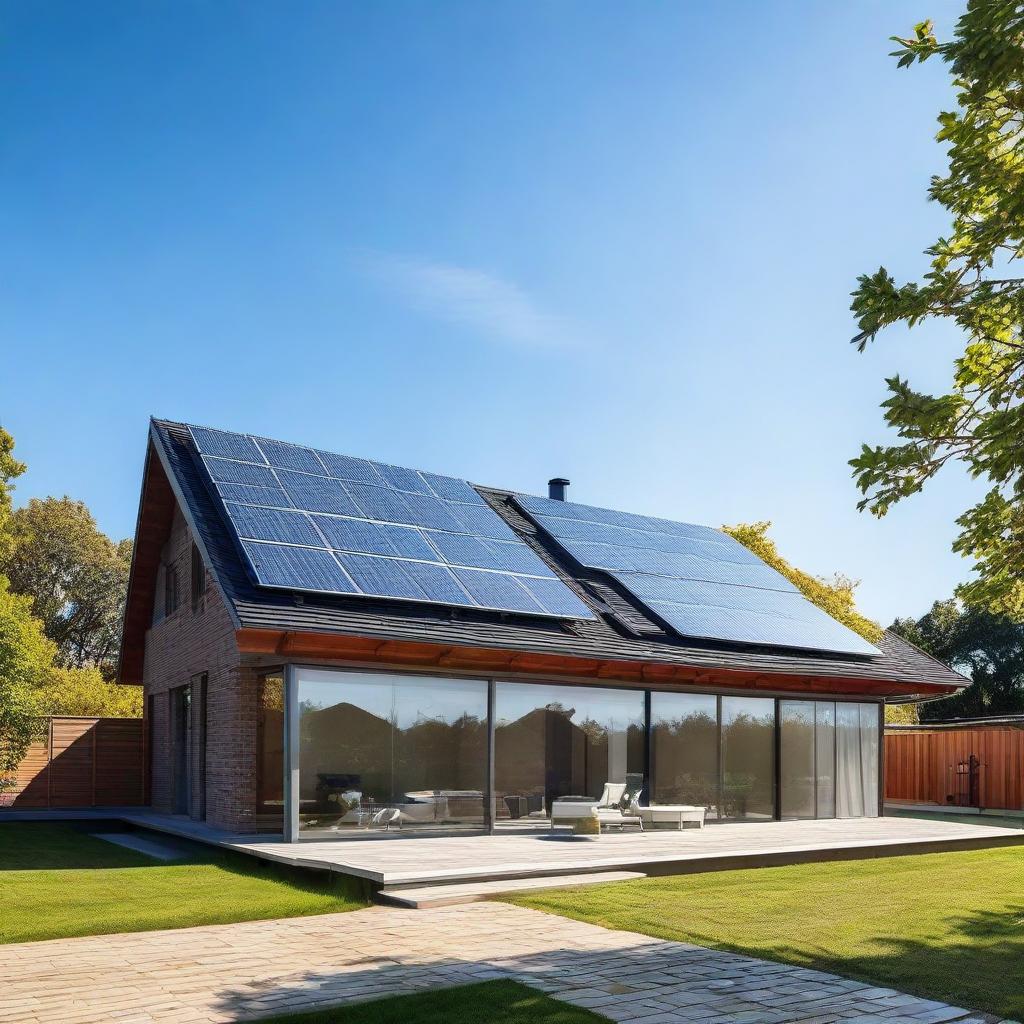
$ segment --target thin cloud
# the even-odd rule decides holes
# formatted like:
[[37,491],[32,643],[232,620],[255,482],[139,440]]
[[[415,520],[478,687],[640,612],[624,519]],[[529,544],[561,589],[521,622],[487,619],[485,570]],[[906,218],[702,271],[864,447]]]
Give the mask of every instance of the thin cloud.
[[573,326],[569,320],[544,310],[525,290],[515,283],[481,270],[449,264],[392,257],[374,256],[368,260],[368,268],[385,286],[401,295],[409,304],[427,314],[457,325],[491,340],[515,347],[545,350],[572,348],[576,342]]

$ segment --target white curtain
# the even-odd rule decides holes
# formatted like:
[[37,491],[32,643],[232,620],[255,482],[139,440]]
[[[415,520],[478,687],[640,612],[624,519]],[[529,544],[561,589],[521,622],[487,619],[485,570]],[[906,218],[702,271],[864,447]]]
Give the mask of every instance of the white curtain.
[[837,752],[838,770],[837,774],[836,811],[838,817],[874,817],[879,815],[879,712],[876,704],[837,703]]
[[864,787],[862,775],[862,762],[860,736],[860,705],[839,702],[836,707],[837,713],[837,804],[836,813],[839,818],[864,816]]

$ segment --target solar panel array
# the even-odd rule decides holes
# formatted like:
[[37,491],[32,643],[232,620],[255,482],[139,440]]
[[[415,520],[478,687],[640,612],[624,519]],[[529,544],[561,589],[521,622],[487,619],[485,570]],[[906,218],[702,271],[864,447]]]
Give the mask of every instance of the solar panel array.
[[189,431],[259,585],[290,590],[359,595],[570,618],[593,618],[593,612],[514,532],[466,481],[245,435],[189,425]]
[[874,646],[811,603],[787,579],[730,536],[718,530],[540,497],[517,496],[517,502],[536,523],[583,566],[606,571],[640,602],[682,636],[755,644],[865,655],[881,654]]

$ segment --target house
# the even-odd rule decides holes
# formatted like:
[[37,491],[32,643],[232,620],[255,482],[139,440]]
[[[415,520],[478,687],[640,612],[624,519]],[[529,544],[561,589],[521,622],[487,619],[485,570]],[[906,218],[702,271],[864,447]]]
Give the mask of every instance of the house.
[[119,670],[120,682],[144,685],[152,807],[236,831],[344,837],[370,824],[379,810],[395,811],[406,828],[501,831],[543,826],[557,797],[600,794],[605,783],[631,779],[656,804],[704,804],[710,821],[872,816],[880,814],[883,704],[956,692],[967,680],[893,634],[872,645],[806,601],[786,579],[718,530],[585,506],[565,500],[567,480],[552,480],[548,497],[534,497],[285,443],[155,419],[150,428]]

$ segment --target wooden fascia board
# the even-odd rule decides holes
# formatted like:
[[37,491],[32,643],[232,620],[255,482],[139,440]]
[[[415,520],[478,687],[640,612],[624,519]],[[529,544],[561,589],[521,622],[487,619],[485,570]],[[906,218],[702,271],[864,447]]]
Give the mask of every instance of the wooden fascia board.
[[741,671],[652,663],[572,658],[566,656],[369,638],[365,637],[242,628],[235,633],[241,654],[281,655],[294,659],[305,657],[384,665],[396,665],[565,677],[637,684],[723,687],[752,690],[792,690],[797,692],[884,697],[915,695],[942,695],[956,688],[934,683],[909,683],[904,681]]

